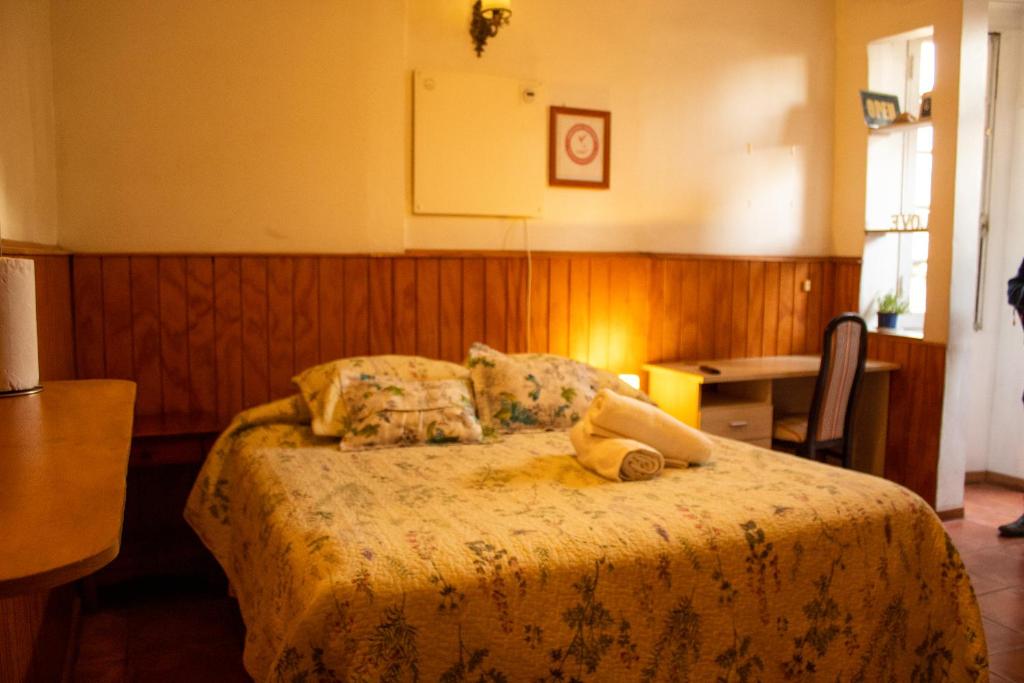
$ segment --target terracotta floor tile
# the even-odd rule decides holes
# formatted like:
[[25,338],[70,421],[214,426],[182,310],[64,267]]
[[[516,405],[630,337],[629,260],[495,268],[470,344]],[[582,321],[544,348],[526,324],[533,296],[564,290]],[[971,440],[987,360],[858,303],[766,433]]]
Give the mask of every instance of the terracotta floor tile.
[[251,681],[241,665],[241,649],[219,646],[212,644],[176,644],[172,650],[165,649],[144,657],[134,658],[128,663],[132,680],[147,683],[176,683],[182,681],[193,683],[246,683]]
[[987,576],[981,573],[969,571],[971,583],[976,596],[980,596],[1007,588],[1015,587],[1017,584],[1002,579]]
[[978,597],[979,603],[983,616],[1004,626],[1024,633],[1024,590],[1017,588],[1009,588],[983,595]]
[[992,654],[991,653],[989,658],[990,668],[992,672],[1009,680],[1020,683],[1024,683],[1024,647]]
[[1024,633],[1009,628],[999,623],[987,618],[983,618],[986,640],[990,655],[996,653],[1016,649],[1024,648]]
[[128,634],[128,621],[125,615],[119,611],[105,611],[86,616],[82,621],[78,653],[79,660],[91,662],[98,661],[114,661],[123,660],[127,657]]

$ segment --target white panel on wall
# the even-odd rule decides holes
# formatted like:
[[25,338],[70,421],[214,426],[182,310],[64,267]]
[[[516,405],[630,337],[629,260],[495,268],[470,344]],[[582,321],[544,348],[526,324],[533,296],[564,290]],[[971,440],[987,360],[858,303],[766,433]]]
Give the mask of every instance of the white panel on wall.
[[505,77],[434,71],[416,71],[414,75],[414,213],[419,214],[519,217],[536,217],[541,214],[546,178],[546,108],[537,83]]

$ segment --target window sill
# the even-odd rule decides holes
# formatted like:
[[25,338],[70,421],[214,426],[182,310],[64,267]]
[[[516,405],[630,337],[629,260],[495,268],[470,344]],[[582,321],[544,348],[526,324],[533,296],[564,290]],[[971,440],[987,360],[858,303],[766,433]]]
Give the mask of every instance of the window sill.
[[923,331],[917,330],[892,329],[884,328],[879,328],[875,325],[869,325],[869,332],[875,334],[920,340],[924,339]]

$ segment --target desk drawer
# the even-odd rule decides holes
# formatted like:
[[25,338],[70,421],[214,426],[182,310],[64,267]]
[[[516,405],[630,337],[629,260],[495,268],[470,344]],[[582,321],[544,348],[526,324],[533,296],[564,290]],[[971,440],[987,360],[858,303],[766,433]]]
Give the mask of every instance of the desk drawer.
[[773,410],[770,403],[739,403],[725,405],[707,406],[701,410],[701,428],[708,433],[743,441],[753,441],[771,438]]

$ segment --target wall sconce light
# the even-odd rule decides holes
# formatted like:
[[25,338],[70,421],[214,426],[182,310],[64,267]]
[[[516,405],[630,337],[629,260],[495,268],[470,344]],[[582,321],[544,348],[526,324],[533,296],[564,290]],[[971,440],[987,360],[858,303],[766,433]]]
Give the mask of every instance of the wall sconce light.
[[474,5],[470,31],[478,58],[480,57],[489,38],[495,37],[502,26],[509,24],[511,13],[511,0],[476,0]]

